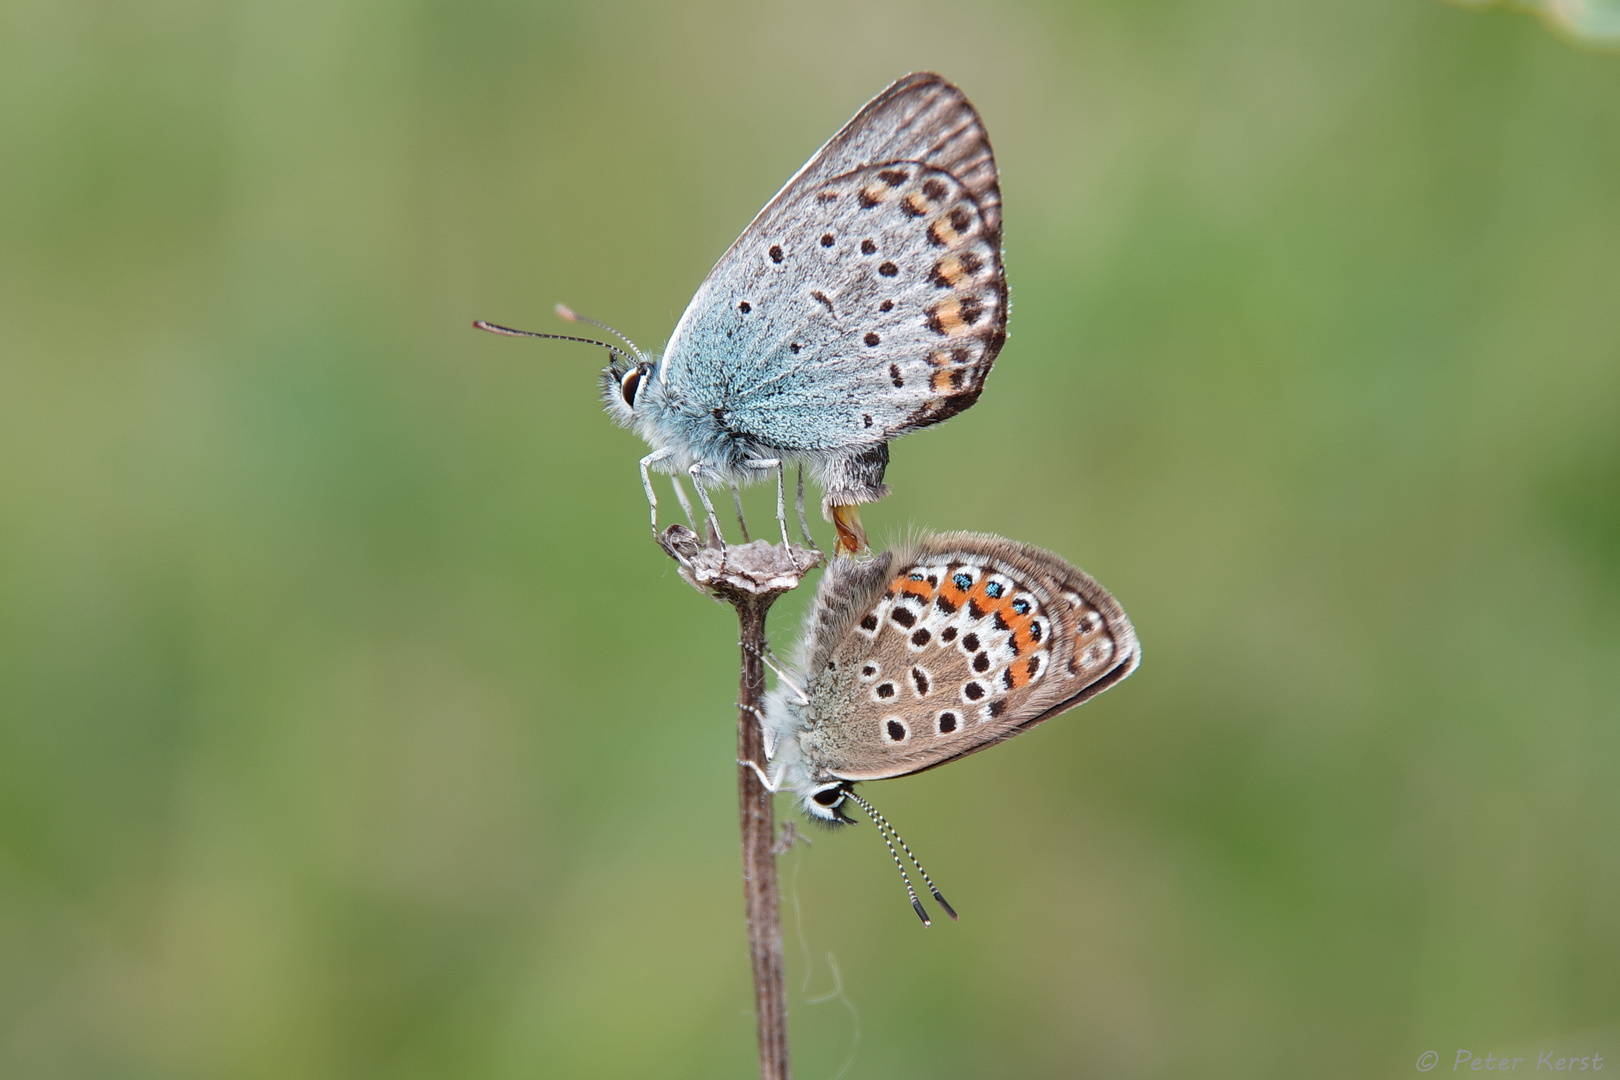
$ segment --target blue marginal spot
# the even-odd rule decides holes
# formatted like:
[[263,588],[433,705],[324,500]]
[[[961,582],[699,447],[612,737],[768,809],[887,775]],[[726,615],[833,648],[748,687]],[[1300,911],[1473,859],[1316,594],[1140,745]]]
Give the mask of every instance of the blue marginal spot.
[[964,591],[970,588],[972,584],[972,580],[970,576],[964,573],[958,573],[952,577],[953,584],[959,589]]
[[1021,615],[1027,614],[1030,610],[1030,605],[1028,601],[1023,599],[1018,599],[1013,602],[1011,606],[1014,611]]
[[1002,596],[1004,590],[1002,585],[996,582],[991,582],[986,585],[985,590],[986,595],[994,599]]

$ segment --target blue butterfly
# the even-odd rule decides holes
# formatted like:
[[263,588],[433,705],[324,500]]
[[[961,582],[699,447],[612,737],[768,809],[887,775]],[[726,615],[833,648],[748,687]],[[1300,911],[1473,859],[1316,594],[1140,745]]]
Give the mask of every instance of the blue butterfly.
[[[613,356],[601,379],[604,404],[614,421],[639,433],[653,449],[640,463],[656,533],[659,519],[649,470],[671,474],[682,505],[688,505],[676,472],[691,476],[715,537],[720,529],[705,487],[749,482],[776,473],[778,522],[788,542],[783,496],[783,464],[799,463],[800,526],[803,521],[803,466],[807,465],[824,490],[823,511],[837,525],[839,553],[866,548],[857,506],[884,497],[889,440],[949,418],[974,404],[1006,335],[1007,288],[1001,255],[1001,206],[996,166],[980,116],[962,92],[937,74],[916,72],[897,81],[866,105],[771,200],[718,262],[687,307],[661,357],[605,344]],[[480,322],[480,328],[509,333],[527,334]],[[560,307],[563,317],[587,321]]]

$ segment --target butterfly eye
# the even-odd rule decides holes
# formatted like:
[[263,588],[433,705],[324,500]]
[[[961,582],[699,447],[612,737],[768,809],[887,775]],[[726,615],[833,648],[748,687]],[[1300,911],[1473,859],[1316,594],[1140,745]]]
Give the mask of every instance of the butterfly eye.
[[838,787],[834,786],[821,790],[812,796],[813,801],[822,806],[830,808],[842,800],[844,792]]
[[624,376],[621,383],[621,390],[623,398],[627,406],[634,407],[636,394],[645,372],[641,367],[636,367],[627,372]]

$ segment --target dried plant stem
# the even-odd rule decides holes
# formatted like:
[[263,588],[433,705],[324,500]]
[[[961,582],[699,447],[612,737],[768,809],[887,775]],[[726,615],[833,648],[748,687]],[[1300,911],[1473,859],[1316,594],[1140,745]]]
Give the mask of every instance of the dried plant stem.
[[822,562],[822,553],[795,546],[771,545],[762,540],[731,547],[705,541],[684,526],[674,525],[658,535],[660,546],[679,564],[682,576],[698,590],[733,607],[738,617],[741,652],[737,755],[743,879],[746,919],[755,995],[761,1080],[790,1080],[786,995],[775,854],[773,799],[750,762],[762,770],[767,766],[760,720],[764,703],[765,620],[774,599],[799,585],[805,572]]
[[[755,994],[761,1080],[787,1080],[791,1076],[787,1032],[787,1008],[775,854],[773,800],[753,769],[738,764],[738,781],[745,910]],[[735,603],[740,628],[741,668],[738,725],[738,760],[755,762],[762,769],[766,764],[757,710],[763,708],[764,680],[761,653],[765,646],[765,616],[774,596],[753,596]]]

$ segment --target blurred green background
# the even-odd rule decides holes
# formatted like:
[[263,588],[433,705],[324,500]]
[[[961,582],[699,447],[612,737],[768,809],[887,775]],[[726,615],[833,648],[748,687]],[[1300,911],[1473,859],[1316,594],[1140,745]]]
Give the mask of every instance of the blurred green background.
[[[1057,550],[1106,582],[1133,615],[1146,649],[1140,673],[1090,706],[962,765],[871,788],[964,916],[923,931],[870,827],[823,835],[783,859],[797,1075],[899,1078],[1408,1076],[1421,1052],[1620,1048],[1620,57],[1579,50],[1527,15],[1395,0],[1305,5],[1280,0],[629,4],[3,0],[0,43],[0,1076],[35,1078],[747,1077],[755,1067],[733,791],[735,623],[683,585],[647,537],[636,440],[600,414],[594,350],[477,335],[473,317],[549,330],[562,300],[658,348],[713,260],[789,174],[866,99],[904,71],[933,67],[964,85],[986,116],[1004,178],[1012,336],[976,409],[894,446],[893,497],[865,514],[875,538],[917,527],[990,529]],[[787,645],[810,590],[778,605],[772,636]]]

